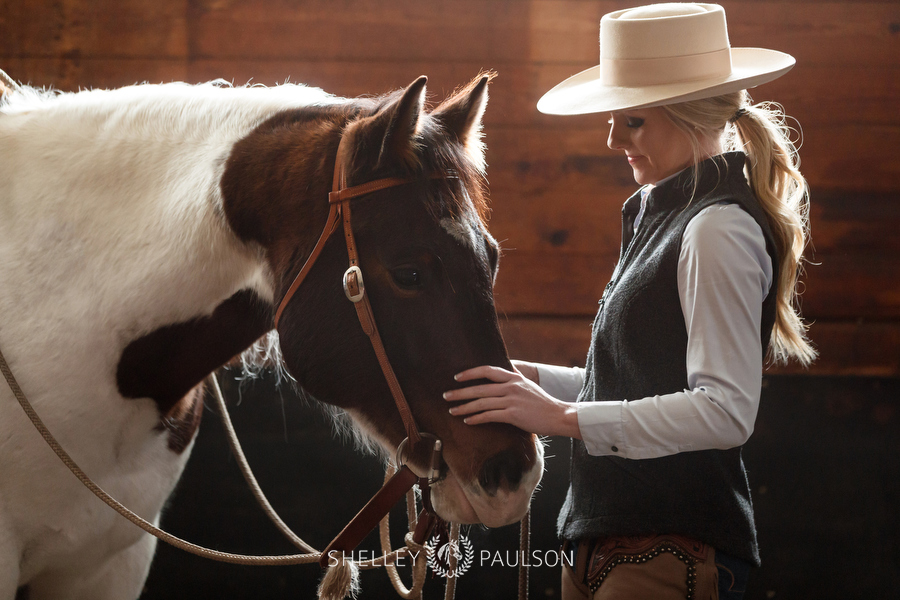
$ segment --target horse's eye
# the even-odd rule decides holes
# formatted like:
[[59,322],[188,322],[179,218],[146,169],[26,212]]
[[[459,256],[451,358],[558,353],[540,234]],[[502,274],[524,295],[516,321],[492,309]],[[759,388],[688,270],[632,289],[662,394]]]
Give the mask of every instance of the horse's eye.
[[391,272],[392,276],[395,282],[400,286],[406,288],[417,288],[421,286],[422,278],[419,270],[412,266],[403,266],[395,268]]

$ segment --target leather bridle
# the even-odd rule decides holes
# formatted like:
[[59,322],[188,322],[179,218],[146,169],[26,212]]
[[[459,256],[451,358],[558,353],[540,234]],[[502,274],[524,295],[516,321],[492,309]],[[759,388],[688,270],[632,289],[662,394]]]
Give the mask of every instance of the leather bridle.
[[[284,311],[312,268],[328,240],[342,221],[349,265],[343,276],[343,288],[346,296],[354,304],[359,321],[370,341],[405,428],[407,437],[398,450],[398,471],[329,545],[323,552],[320,563],[324,568],[332,552],[351,552],[405,493],[418,483],[425,503],[414,538],[419,544],[429,535],[437,519],[430,505],[429,486],[434,480],[440,467],[441,441],[433,435],[420,432],[386,353],[366,291],[351,221],[351,200],[382,190],[407,184],[415,180],[403,178],[384,178],[351,187],[346,187],[346,167],[349,136],[343,134],[337,151],[332,188],[328,198],[330,208],[324,228],[314,248],[281,300],[275,312],[274,324],[277,329]],[[430,476],[420,478],[405,464],[400,465],[403,459],[401,455],[404,446],[411,452],[424,438],[431,440],[433,444]]]

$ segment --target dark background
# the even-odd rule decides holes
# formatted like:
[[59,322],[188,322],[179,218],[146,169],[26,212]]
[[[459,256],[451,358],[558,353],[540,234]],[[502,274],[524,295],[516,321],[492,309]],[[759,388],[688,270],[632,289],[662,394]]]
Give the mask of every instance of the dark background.
[[[766,377],[757,428],[744,452],[756,511],[763,566],[753,572],[747,599],[890,599],[900,594],[900,435],[897,411],[900,380],[881,378],[780,376]],[[323,548],[381,485],[383,472],[379,458],[361,455],[332,436],[330,423],[321,410],[267,379],[244,385],[240,395],[237,384],[226,379],[225,387],[236,428],[263,489],[284,519],[300,536],[317,547]],[[208,409],[192,458],[163,518],[162,527],[173,533],[224,551],[269,554],[294,553],[254,503],[231,456],[217,415]],[[160,544],[142,600],[312,598],[321,573],[317,566],[251,567],[217,564]],[[513,599],[517,592],[517,569],[480,561],[482,550],[513,558],[518,548],[518,526],[490,530],[475,526],[464,532],[475,548],[474,564],[458,579],[457,598]],[[552,437],[547,448],[547,472],[533,503],[532,548],[542,553],[558,551],[554,522],[568,483],[569,441]],[[559,598],[559,568],[541,567],[530,570],[531,599]],[[396,598],[384,570],[362,571],[362,598]],[[402,502],[392,514],[393,539],[399,544],[406,521]],[[429,580],[425,598],[442,598],[442,578]],[[379,549],[373,533],[362,546],[369,551]]]
[[[274,85],[289,78],[344,96],[382,93],[405,86],[424,73],[434,102],[487,68],[498,72],[484,122],[492,206],[491,231],[505,248],[495,295],[505,337],[513,357],[563,364],[583,364],[596,303],[617,259],[620,206],[635,187],[628,164],[606,146],[606,116],[550,117],[535,111],[536,99],[562,79],[597,63],[599,17],[641,1],[553,0],[0,0],[0,67],[20,82],[66,90],[179,80],[195,83],[217,78]],[[751,91],[755,100],[778,100],[803,130],[802,169],[810,184],[812,236],[802,305],[821,358],[807,371],[794,367],[767,370],[757,430],[745,450],[757,511],[764,566],[754,577],[748,599],[900,598],[900,564],[898,436],[900,432],[900,84],[900,3],[896,1],[724,0],[732,45],[770,47],[793,54],[799,63],[787,76]],[[315,546],[324,546],[382,482],[381,462],[337,443],[324,416],[269,380],[248,387],[234,417],[261,481],[289,522]],[[193,457],[162,523],[195,541],[238,552],[291,553],[251,502],[213,416],[208,410]],[[268,568],[219,565],[161,547],[144,598],[312,598],[319,573],[314,566]],[[554,550],[554,519],[566,486],[568,443],[552,439],[546,477],[535,499],[534,548]],[[460,580],[459,598],[513,598],[516,569],[473,566]],[[516,551],[515,527],[492,531],[469,529],[475,548]],[[532,599],[557,595],[558,568],[532,571]],[[363,574],[363,598],[390,598],[385,573],[378,571]],[[237,387],[228,385],[230,401],[237,402]],[[431,582],[428,598],[441,594]]]

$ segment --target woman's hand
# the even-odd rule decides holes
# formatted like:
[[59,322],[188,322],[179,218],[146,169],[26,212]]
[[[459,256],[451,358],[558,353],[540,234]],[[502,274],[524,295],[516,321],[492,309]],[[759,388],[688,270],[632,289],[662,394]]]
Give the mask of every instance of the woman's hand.
[[[455,376],[456,381],[462,382],[487,378],[491,383],[475,385],[443,393],[445,400],[453,402],[469,401],[449,409],[452,415],[465,417],[464,422],[471,425],[493,422],[508,423],[526,431],[541,435],[557,435],[581,439],[575,406],[551,397],[533,381],[518,371],[511,371],[491,366],[482,366],[467,370]],[[536,368],[533,376],[537,377]]]
[[534,363],[517,360],[511,360],[515,370],[538,385],[540,385],[539,374],[537,367]]

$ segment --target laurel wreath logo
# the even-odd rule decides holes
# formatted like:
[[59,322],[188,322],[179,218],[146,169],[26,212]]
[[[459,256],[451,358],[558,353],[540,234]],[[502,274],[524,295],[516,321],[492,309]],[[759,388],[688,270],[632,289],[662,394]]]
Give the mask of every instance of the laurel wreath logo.
[[[474,556],[474,549],[472,543],[464,536],[460,536],[458,541],[447,541],[439,546],[440,538],[436,535],[426,542],[427,561],[435,574],[448,578],[452,578],[460,576],[466,572],[473,562]],[[451,568],[451,558],[456,558],[456,568]]]

